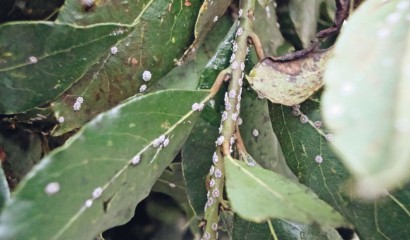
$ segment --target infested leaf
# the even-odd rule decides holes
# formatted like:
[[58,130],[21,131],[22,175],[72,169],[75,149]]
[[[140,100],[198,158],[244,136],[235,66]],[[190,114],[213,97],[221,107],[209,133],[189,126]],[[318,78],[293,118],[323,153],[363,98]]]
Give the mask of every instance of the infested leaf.
[[[205,67],[211,58],[212,54],[213,56],[217,50],[220,51],[218,48],[218,43],[224,38],[224,34],[229,31],[232,23],[229,17],[224,16],[216,23],[215,27],[206,36],[204,44],[202,45],[196,50],[195,59],[190,59],[185,62],[181,65],[176,67],[170,71],[167,75],[160,79],[157,84],[153,87],[148,90],[151,91],[157,89],[179,89],[192,90],[196,89],[199,83],[199,79],[203,79]],[[211,80],[214,80],[210,77],[206,79],[212,84]],[[208,64],[207,69],[208,74],[211,74]]]
[[[131,28],[127,26],[115,24],[103,24],[86,27],[80,27],[71,25],[46,22],[12,22],[0,26],[0,35],[4,37],[0,39],[0,74],[0,113],[10,114],[23,112],[44,104],[56,98],[78,81],[93,63],[102,55],[110,54],[109,50],[116,42],[125,37]],[[23,39],[30,39],[29,44],[17,44]],[[113,34],[119,30],[122,34]]]
[[[282,175],[293,181],[298,182],[297,178],[291,171],[287,165],[277,138],[272,128],[272,124],[270,120],[268,105],[267,100],[259,99],[250,92],[245,90],[241,102],[241,114],[243,122],[239,129],[247,151],[253,155],[245,156],[249,159],[246,163],[252,165],[256,162],[266,168]],[[311,225],[298,224],[282,220],[276,219],[271,221],[272,225],[279,239],[300,239],[301,234],[305,239],[330,239],[328,240],[339,239],[332,237],[338,235],[335,229],[328,227],[315,224]],[[256,223],[244,220],[235,215],[233,226],[233,239],[268,239],[271,234],[268,223]],[[324,232],[328,233],[333,236],[326,238]],[[254,129],[258,129],[258,135],[254,136]],[[325,227],[328,230],[322,231]]]
[[248,80],[251,86],[261,97],[265,97],[273,103],[278,103],[289,106],[297,104],[302,102],[309,98],[313,93],[323,86],[323,81],[322,76],[324,69],[326,63],[331,54],[331,49],[314,52],[300,58],[284,61],[272,58],[266,58],[254,67],[247,77]]
[[[191,41],[191,34],[180,34],[184,32],[193,32],[197,12],[200,6],[200,1],[192,1],[190,6],[185,6],[183,1],[150,0],[134,1],[109,1],[97,6],[93,10],[86,13],[72,15],[66,12],[75,11],[82,11],[77,0],[68,0],[62,10],[62,16],[57,20],[82,25],[91,25],[104,21],[123,22],[135,26],[134,30],[124,39],[115,45],[118,51],[115,55],[105,54],[92,65],[78,82],[51,105],[56,119],[64,116],[64,122],[59,124],[52,134],[58,136],[80,127],[99,113],[113,107],[122,101],[138,93],[144,88],[148,89],[169,72],[175,66],[175,59],[179,58]],[[73,107],[78,96],[83,97],[84,101],[79,110],[74,112]],[[143,78],[144,72],[151,74],[151,79]]]
[[[63,146],[49,154],[20,184],[11,201],[6,205],[0,218],[0,239],[90,239],[107,228],[124,223],[132,217],[136,204],[148,195],[151,188],[182,147],[198,115],[191,108],[193,102],[207,101],[208,91],[183,91],[169,90],[133,98],[109,111],[100,115],[84,127]],[[38,229],[32,226],[47,226]],[[28,218],[31,224],[26,224]]]
[[[334,50],[334,57],[330,60],[325,73],[326,88],[323,98],[323,114],[327,124],[334,136],[333,144],[345,164],[353,174],[356,194],[364,198],[373,198],[380,195],[384,195],[386,190],[390,190],[403,186],[410,178],[410,140],[409,136],[410,112],[406,110],[410,102],[408,91],[410,87],[410,50],[410,25],[407,17],[410,13],[410,2],[397,0],[386,2],[379,0],[370,0],[363,3],[351,17],[348,24],[344,27]],[[355,48],[348,52],[345,50],[353,44]]]
[[244,90],[241,102],[241,117],[243,121],[242,125],[240,125],[240,133],[245,145],[246,149],[250,154],[251,162],[255,161],[265,168],[276,172],[292,180],[297,181],[296,177],[288,167],[285,159],[283,155],[282,150],[274,132],[273,131],[270,119],[267,100],[260,99],[250,92],[251,91]]
[[225,156],[226,181],[226,185],[228,197],[233,210],[242,217],[257,222],[261,222],[273,218],[285,219],[302,223],[311,223],[316,222],[324,225],[339,226],[347,224],[342,216],[321,200],[312,192],[307,188],[301,185],[297,184],[282,176],[259,167],[250,167],[243,163]]
[[140,18],[139,14],[145,12],[152,4],[154,0],[130,1],[113,0],[107,1],[99,0],[85,1],[66,0],[60,12],[56,21],[59,22],[69,23],[79,25],[87,25],[105,22],[109,22],[127,24],[133,24],[136,18]]

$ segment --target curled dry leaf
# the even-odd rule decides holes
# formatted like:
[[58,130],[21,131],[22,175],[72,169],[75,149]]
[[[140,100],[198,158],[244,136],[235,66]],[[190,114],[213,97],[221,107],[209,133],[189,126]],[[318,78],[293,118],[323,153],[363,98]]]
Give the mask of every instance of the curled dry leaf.
[[323,86],[323,80],[322,78],[324,67],[328,59],[332,52],[331,49],[313,52],[302,57],[284,61],[279,58],[266,58],[254,67],[247,78],[251,86],[260,96],[268,99],[272,102],[290,106],[303,102],[312,95],[312,94]]

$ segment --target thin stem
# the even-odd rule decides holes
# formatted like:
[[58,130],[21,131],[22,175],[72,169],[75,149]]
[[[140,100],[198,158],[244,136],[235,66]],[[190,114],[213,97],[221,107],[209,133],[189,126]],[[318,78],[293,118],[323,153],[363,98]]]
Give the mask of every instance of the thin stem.
[[240,127],[236,126],[236,136],[237,140],[236,141],[236,145],[238,149],[239,152],[242,153],[247,153],[247,151],[242,138],[240,133],[239,128]]
[[251,38],[252,43],[254,46],[259,61],[263,60],[265,58],[261,42],[258,36],[253,32],[252,31],[249,35],[250,40]]
[[249,50],[248,45],[248,39],[252,40],[259,57],[263,57],[263,51],[259,39],[252,31],[254,18],[253,13],[255,4],[255,0],[242,0],[240,4],[239,17],[237,22],[238,26],[236,33],[236,38],[232,45],[233,54],[230,67],[222,71],[218,76],[213,87],[211,89],[211,94],[215,95],[223,81],[230,77],[230,81],[227,92],[225,94],[225,110],[222,115],[220,130],[221,135],[218,138],[216,142],[217,147],[213,157],[213,164],[210,170],[209,177],[208,199],[205,208],[205,226],[203,240],[217,239],[217,234],[219,218],[219,210],[228,207],[227,203],[223,198],[224,183],[225,179],[224,162],[224,157],[231,157],[231,154],[235,140],[234,134],[237,128],[237,120],[239,119],[241,98],[246,56]]

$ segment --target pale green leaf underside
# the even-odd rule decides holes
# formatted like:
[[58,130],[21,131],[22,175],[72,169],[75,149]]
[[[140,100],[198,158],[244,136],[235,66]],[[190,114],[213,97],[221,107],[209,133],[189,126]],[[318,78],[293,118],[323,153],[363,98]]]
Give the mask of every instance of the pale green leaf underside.
[[409,22],[410,2],[403,0],[384,1],[380,0],[368,0],[353,14],[344,28],[336,45],[333,58],[329,61],[325,74],[326,88],[323,98],[323,114],[327,124],[334,133],[334,146],[341,155],[345,164],[351,171],[357,181],[356,188],[357,194],[369,198],[382,194],[387,190],[402,186],[404,182],[408,180],[410,175],[410,127],[410,112],[406,110],[410,102],[410,96],[408,92],[410,88],[410,26]]
[[273,218],[285,219],[302,223],[311,223],[316,222],[323,225],[340,226],[346,223],[341,215],[320,199],[310,190],[302,185],[297,184],[278,174],[259,167],[250,167],[243,163],[230,158],[225,158],[226,176],[226,184],[228,196],[233,210],[243,218],[258,222]]
[[[169,90],[134,98],[107,112],[99,115],[83,128],[62,147],[52,152],[21,182],[19,188],[0,216],[0,239],[90,239],[100,232],[110,227],[124,223],[133,216],[135,205],[148,194],[152,186],[177,153],[185,141],[199,113],[191,111],[192,103],[204,100],[209,93],[205,91],[177,91]],[[45,191],[45,187],[52,182],[59,184],[61,190],[50,196]],[[100,187],[103,191],[101,197],[94,199],[91,207],[87,208],[85,204],[88,199],[93,199],[93,191]],[[169,145],[162,147],[154,147],[155,142],[162,134],[169,140]],[[138,165],[131,164],[133,158],[138,155],[142,158]],[[34,226],[48,226],[40,228]]]

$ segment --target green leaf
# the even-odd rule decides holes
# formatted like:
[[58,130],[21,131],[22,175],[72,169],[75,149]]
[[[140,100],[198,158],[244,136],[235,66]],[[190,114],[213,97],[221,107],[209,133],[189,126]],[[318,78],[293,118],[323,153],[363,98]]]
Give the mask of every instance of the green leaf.
[[200,9],[198,17],[196,21],[195,28],[195,38],[194,43],[190,47],[195,47],[204,40],[206,35],[219,19],[225,12],[229,6],[232,0],[218,0],[220,1],[205,0],[202,5]]
[[[311,100],[306,101],[302,103],[298,111],[286,106],[274,104],[270,106],[272,125],[280,143],[289,167],[298,177],[301,182],[309,187],[322,199],[331,205],[354,225],[356,231],[361,239],[406,239],[410,232],[402,227],[410,221],[409,207],[410,189],[410,184],[403,186],[400,190],[387,195],[378,201],[364,202],[351,199],[345,194],[345,181],[349,178],[349,174],[337,156],[332,150],[325,136],[330,140],[332,137],[324,127],[321,119],[318,96],[314,96]],[[317,157],[323,161],[319,164],[315,161]],[[313,127],[315,124],[322,127],[317,128]],[[295,116],[297,113],[302,115]]]
[[[198,217],[203,216],[205,204],[207,200],[206,178],[212,163],[212,157],[215,150],[215,139],[217,138],[218,134],[219,115],[212,110],[206,108],[201,115],[200,119],[198,120],[191,133],[182,150],[182,162],[184,177],[187,188],[187,192],[190,204]],[[205,115],[216,118],[212,121],[207,121],[207,120]]]
[[304,48],[302,44],[302,42],[296,31],[295,26],[290,16],[289,4],[290,0],[285,0],[287,1],[276,1],[277,5],[278,6],[274,9],[277,15],[277,20],[280,26],[280,30],[283,36],[296,50],[300,50]]
[[261,97],[265,97],[273,103],[278,103],[290,106],[301,103],[307,99],[316,91],[323,86],[323,82],[322,75],[328,59],[332,53],[332,49],[329,49],[310,53],[307,55],[302,57],[284,61],[269,57],[264,59],[252,69],[252,71],[246,77],[251,86]]
[[233,210],[242,217],[256,222],[260,222],[272,218],[276,218],[285,219],[302,223],[311,223],[315,222],[328,225],[339,226],[346,224],[342,216],[321,200],[305,186],[297,184],[284,177],[273,172],[259,167],[250,167],[244,163],[240,162],[225,156],[226,180],[227,193]]
[[301,0],[290,0],[289,5],[289,13],[295,27],[295,29],[301,40],[304,48],[305,48],[311,45],[311,41],[315,39],[317,23],[319,16],[320,4],[323,0],[313,0],[309,1]]
[[20,129],[4,129],[0,129],[0,157],[3,169],[8,179],[10,188],[13,190],[20,181],[32,168],[36,164],[40,161],[43,152],[41,139],[39,134]]
[[259,0],[259,4],[256,5],[254,15],[258,17],[256,17],[254,23],[254,31],[258,36],[261,42],[264,51],[267,56],[273,56],[283,52],[278,49],[286,43],[280,31],[276,13],[275,2],[266,0]]
[[[207,100],[208,91],[178,91],[168,90],[134,98],[100,115],[84,127],[63,146],[49,154],[20,185],[13,198],[5,208],[0,218],[0,239],[90,239],[100,232],[112,226],[122,224],[130,219],[137,203],[147,196],[152,186],[179,151],[186,139],[199,113],[191,111],[192,103]],[[164,138],[169,140],[169,145],[160,142]]]
[[[98,1],[84,1],[66,0],[58,15],[57,22],[62,22],[80,25],[86,25],[104,22],[113,22],[127,24],[132,24],[139,13],[143,13],[146,7],[149,7],[155,0],[129,1],[126,2],[118,0],[113,0],[108,2]],[[160,0],[160,1],[156,0],[157,2],[163,2]]]
[[297,182],[297,178],[289,168],[283,155],[282,150],[271,125],[267,100],[260,99],[249,91],[245,89],[244,90],[241,102],[241,117],[243,121],[242,125],[240,125],[240,133],[246,148],[250,155],[264,168],[271,170]]
[[[11,114],[26,111],[55,99],[80,79],[92,64],[102,55],[111,55],[109,49],[118,41],[126,36],[130,28],[122,25],[108,24],[103,24],[86,27],[78,27],[71,25],[46,22],[15,22],[5,24],[0,26],[0,35],[3,36],[0,41],[0,76],[0,113]],[[113,34],[121,29],[122,34]],[[30,38],[29,44],[23,42]]]
[[[263,100],[258,98],[253,94],[245,89],[241,103],[241,115],[244,122],[240,127],[242,137],[248,152],[255,158],[256,162],[265,168],[279,173],[293,181],[298,182],[297,178],[287,165],[277,138],[273,131],[268,108],[267,100]],[[305,225],[297,224],[277,219],[279,220],[272,220],[272,225],[279,239],[299,239],[302,235],[307,239],[338,239],[333,237],[325,238],[322,229],[327,228],[326,232],[333,236],[338,235],[335,229],[328,227],[316,225]],[[269,227],[267,223],[255,223],[247,221],[235,216],[233,224],[234,233],[233,234],[233,239],[267,239],[271,234]],[[254,136],[254,129],[258,130],[258,136]]]
[[[330,61],[325,73],[326,89],[323,96],[323,114],[328,125],[334,136],[333,144],[340,155],[344,163],[352,173],[355,181],[355,194],[365,198],[372,198],[384,194],[386,190],[392,190],[405,184],[410,178],[410,112],[406,110],[410,102],[410,96],[407,92],[410,88],[410,28],[409,21],[410,7],[407,2],[397,0],[386,2],[379,0],[369,0],[362,4],[358,10],[353,14],[337,42],[334,52],[334,57]],[[354,51],[350,47],[355,46]]]
[[199,81],[198,88],[205,89],[210,89],[213,84],[220,71],[224,69],[229,66],[230,62],[229,62],[232,52],[232,42],[235,38],[235,34],[237,29],[237,25],[238,24],[234,23],[226,35],[223,40],[221,40],[219,44],[215,53],[210,60],[206,65],[204,70]]
[[162,174],[152,188],[152,191],[159,192],[166,194],[174,198],[181,207],[185,212],[185,213],[190,215],[191,218],[193,214],[187,196],[185,182],[183,176],[182,167],[182,163],[172,163]]
[[[57,128],[53,131],[53,135],[60,135],[80,127],[99,113],[113,107],[123,100],[140,92],[141,86],[145,85],[148,89],[169,72],[175,65],[175,59],[179,58],[191,41],[191,34],[185,34],[193,32],[195,21],[200,5],[200,1],[192,1],[191,6],[185,6],[183,1],[170,2],[166,0],[142,0],[135,3],[120,1],[110,1],[81,16],[77,20],[76,15],[69,17],[69,13],[58,20],[83,25],[94,24],[103,21],[120,21],[124,17],[124,22],[132,24],[135,28],[128,36],[117,44],[118,53],[114,55],[104,55],[90,67],[84,75],[76,84],[53,103],[52,107],[56,118],[64,117],[64,122],[59,124]],[[79,6],[78,0],[68,0],[62,11],[70,11]],[[84,102],[79,111],[73,111],[73,106],[78,96],[83,96]],[[149,71],[153,78],[147,82],[143,80],[142,76],[145,71]]]
[[[282,220],[273,220],[272,223],[275,233],[278,239],[295,240],[309,239],[310,240],[322,240],[326,239],[333,240],[343,240],[334,228],[318,226],[317,224],[309,225],[303,225],[297,224]],[[268,223],[259,224],[246,221],[236,216],[234,218],[233,240],[243,240],[266,239],[274,239],[270,230]]]

